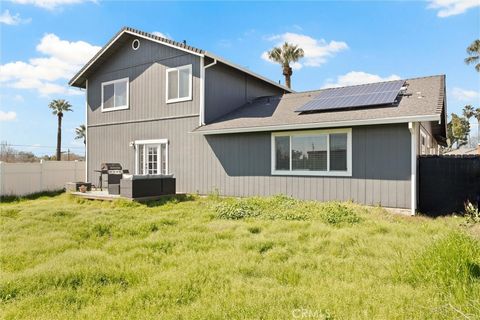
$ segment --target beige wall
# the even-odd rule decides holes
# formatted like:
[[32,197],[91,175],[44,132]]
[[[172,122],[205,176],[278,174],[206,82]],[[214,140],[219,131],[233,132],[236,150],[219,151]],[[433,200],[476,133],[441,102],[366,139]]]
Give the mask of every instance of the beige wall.
[[39,163],[8,163],[0,162],[0,195],[13,195],[20,196],[45,191],[53,191],[63,189],[67,182],[81,181],[85,181],[85,162],[75,161],[46,161]]

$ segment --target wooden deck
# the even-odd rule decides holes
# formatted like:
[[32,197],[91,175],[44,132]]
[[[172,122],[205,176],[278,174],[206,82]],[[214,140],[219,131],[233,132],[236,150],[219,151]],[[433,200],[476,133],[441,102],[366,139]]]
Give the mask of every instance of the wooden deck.
[[185,195],[186,194],[167,195],[163,195],[147,197],[135,198],[131,198],[123,197],[119,195],[114,195],[110,194],[105,190],[91,190],[93,191],[88,191],[84,193],[78,192],[69,193],[77,197],[92,200],[112,201],[122,199],[130,201],[136,201],[141,202],[159,200],[166,197],[179,196]]

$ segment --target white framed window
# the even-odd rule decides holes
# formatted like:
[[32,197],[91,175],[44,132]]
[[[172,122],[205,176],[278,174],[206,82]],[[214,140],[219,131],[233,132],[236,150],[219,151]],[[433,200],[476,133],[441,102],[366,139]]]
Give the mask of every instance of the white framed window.
[[157,140],[139,140],[135,141],[135,174],[141,175],[162,174],[168,174],[168,139],[159,139]]
[[272,175],[300,175],[323,176],[352,176],[352,131],[350,127],[345,129],[320,130],[285,132],[275,132],[271,134],[271,171]]
[[169,103],[192,100],[192,65],[187,65],[179,67],[173,68],[168,68],[166,71],[166,102]]
[[124,78],[106,82],[102,82],[101,101],[102,101],[101,108],[102,112],[106,112],[111,111],[129,109],[129,78]]
[[428,147],[427,142],[427,137],[426,133],[422,130],[420,132],[420,154],[423,155],[427,154]]

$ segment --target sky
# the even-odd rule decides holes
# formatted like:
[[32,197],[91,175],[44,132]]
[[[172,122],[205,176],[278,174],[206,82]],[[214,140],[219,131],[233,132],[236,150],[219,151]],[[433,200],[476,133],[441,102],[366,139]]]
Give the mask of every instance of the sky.
[[[85,121],[85,96],[83,91],[68,86],[68,81],[123,25],[149,32],[154,32],[178,41],[186,40],[188,44],[209,51],[276,81],[283,80],[280,66],[267,60],[264,52],[285,41],[300,45],[305,50],[305,57],[293,66],[292,88],[297,91],[310,90],[326,87],[444,74],[447,80],[447,113],[460,113],[464,105],[471,104],[476,108],[480,108],[480,73],[464,63],[466,48],[474,39],[480,38],[480,0],[377,1],[259,2],[194,2],[59,0],[0,0],[0,141],[6,141],[17,149],[31,151],[38,155],[55,153],[57,122],[47,106],[52,99],[67,99],[73,106],[73,111],[64,115],[62,149],[84,154],[83,142],[75,139],[74,129]],[[472,132],[476,132],[478,124],[472,119]]]

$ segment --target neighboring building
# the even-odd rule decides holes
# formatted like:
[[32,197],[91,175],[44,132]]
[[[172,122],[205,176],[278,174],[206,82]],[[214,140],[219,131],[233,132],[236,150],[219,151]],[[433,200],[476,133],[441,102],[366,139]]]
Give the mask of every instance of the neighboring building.
[[[435,76],[403,80],[394,95],[395,103],[360,108],[356,105],[341,109],[297,112],[302,106],[315,105],[318,95],[343,94],[348,91],[360,92],[394,84],[388,83],[298,93],[203,50],[129,28],[124,28],[70,81],[70,85],[87,89],[87,179],[94,182],[99,178],[95,172],[103,162],[118,162],[135,174],[175,174],[178,192],[206,194],[216,190],[222,195],[241,196],[285,194],[302,199],[329,200],[352,200],[364,204],[416,209],[416,159],[419,154],[438,153],[438,144],[445,140],[445,76]],[[377,99],[383,93],[368,96]]]
[[476,148],[461,147],[458,149],[454,149],[443,154],[447,155],[480,155],[480,143]]

